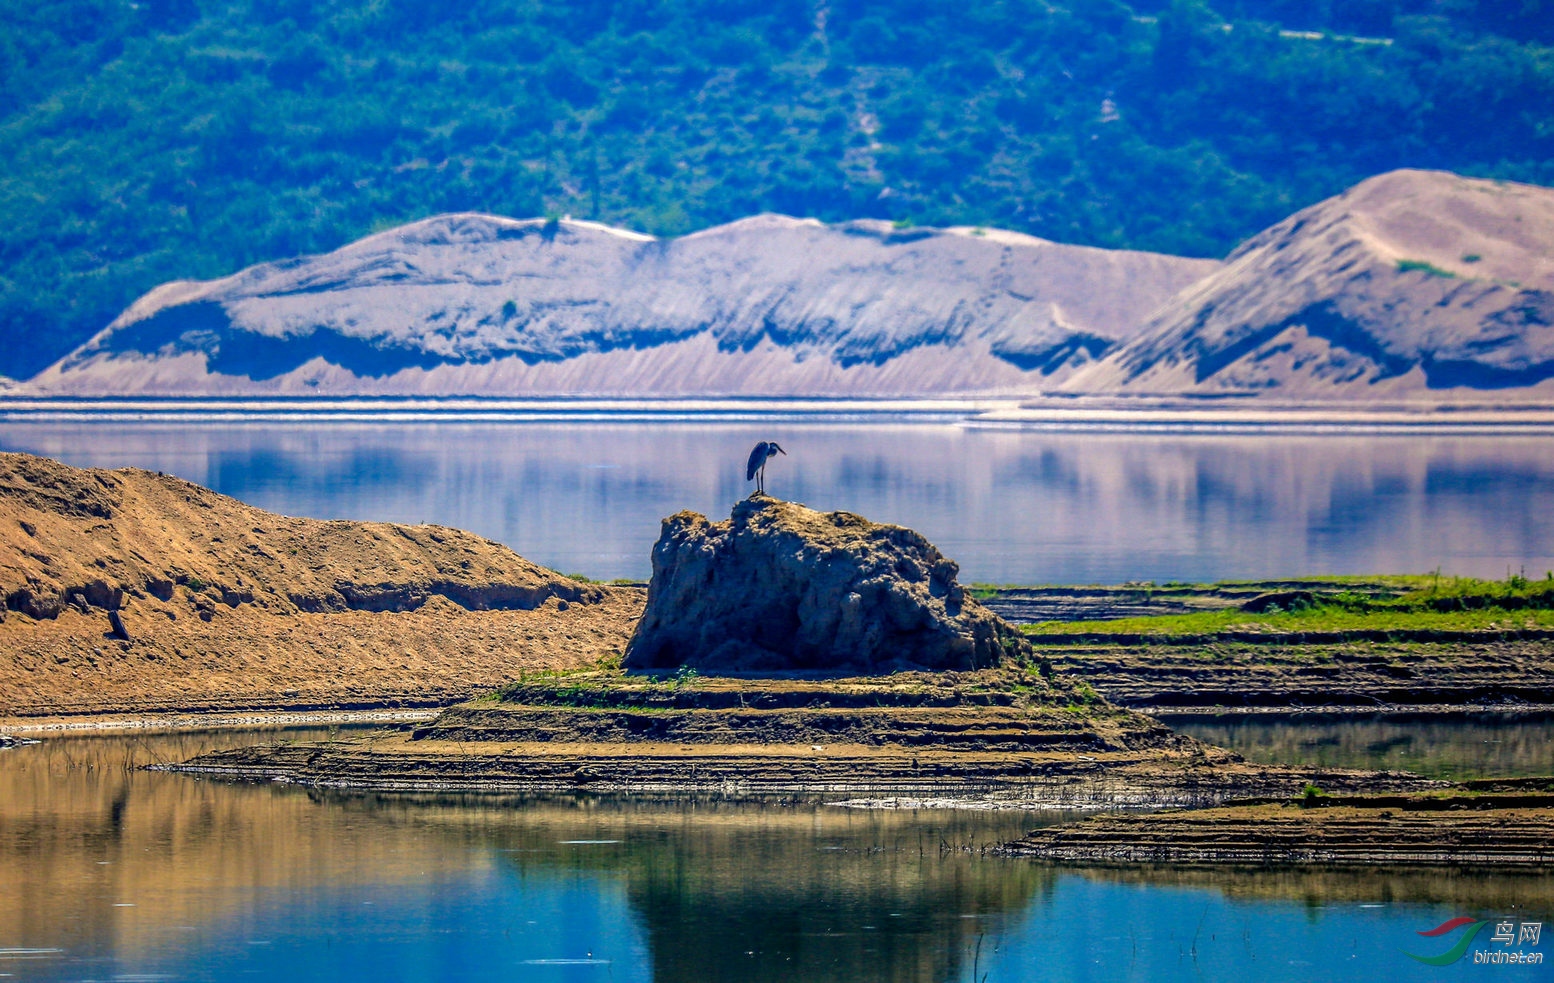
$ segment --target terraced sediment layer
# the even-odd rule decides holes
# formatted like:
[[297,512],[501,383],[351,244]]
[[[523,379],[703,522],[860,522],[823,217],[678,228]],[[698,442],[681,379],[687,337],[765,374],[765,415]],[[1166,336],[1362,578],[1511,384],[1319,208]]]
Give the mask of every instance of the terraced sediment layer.
[[1058,672],[1082,678],[1110,701],[1135,708],[1162,709],[1362,707],[1366,708],[1554,704],[1554,580],[1475,581],[1468,578],[1395,576],[1228,583],[983,589],[977,592],[989,610],[1023,624],[1038,657]]
[[1187,614],[1238,609],[1260,597],[1301,592],[1314,597],[1343,593],[1390,598],[1403,592],[1397,585],[1383,579],[1372,581],[1353,579],[1290,579],[1282,580],[1187,584],[1130,583],[1118,585],[1044,585],[983,587],[973,591],[983,605],[1011,623],[1076,622]]
[[968,673],[908,673],[872,678],[700,678],[581,674],[511,687],[500,699],[478,700],[446,711],[430,725],[387,739],[257,747],[204,755],[176,768],[242,779],[398,790],[705,792],[738,795],[816,796],[879,802],[887,798],[967,804],[1072,807],[1213,804],[1238,795],[1292,795],[1313,779],[1337,789],[1430,788],[1442,784],[1406,776],[1251,766],[1229,753],[1175,733],[1149,717],[1113,707],[1066,681],[1010,670]]
[[1484,635],[1460,641],[1321,640],[1275,636],[1257,640],[1141,640],[1037,645],[1037,653],[1058,672],[1082,678],[1111,702],[1138,709],[1287,708],[1411,708],[1554,703],[1554,644],[1545,639]]
[[1554,868],[1554,793],[1524,789],[1500,794],[1436,794],[1320,798],[1192,810],[1098,816],[1067,825],[1039,829],[1003,848],[1009,853],[1057,863],[1119,865],[1318,867],[1414,866]]

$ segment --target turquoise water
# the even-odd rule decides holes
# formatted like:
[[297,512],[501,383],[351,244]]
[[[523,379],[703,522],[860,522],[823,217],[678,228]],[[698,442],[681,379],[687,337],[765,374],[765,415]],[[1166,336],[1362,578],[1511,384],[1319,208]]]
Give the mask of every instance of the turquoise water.
[[976,430],[949,423],[864,420],[826,424],[792,419],[622,422],[603,419],[513,423],[249,421],[198,423],[8,420],[0,434],[0,449],[30,451],[82,465],[166,470],[267,509],[290,514],[448,524],[477,531],[546,566],[599,578],[645,578],[661,518],[687,508],[720,518],[752,488],[743,479],[745,457],[756,440],[777,439],[788,452],[767,467],[768,491],[822,509],[842,509],[918,529],[961,565],[963,582],[1102,583],[1433,571],[1499,578],[1522,570],[1535,577],[1554,567],[1554,437],[1023,432]]
[[[0,752],[0,973],[32,980],[281,980],[836,981],[1215,980],[1431,980],[1472,978],[1486,968],[1463,962],[1437,969],[1405,956],[1445,953],[1461,932],[1431,940],[1415,934],[1458,916],[1547,923],[1554,912],[1554,878],[1420,872],[1280,873],[1050,868],[990,854],[984,848],[1061,816],[1016,813],[868,812],[813,804],[393,796],[317,792],[284,785],[228,784],[136,769],[141,762],[184,758],[207,747],[329,734],[230,733],[211,735],[67,738]],[[1493,971],[1517,979],[1548,979],[1545,967],[1496,967]],[[1511,947],[1541,953],[1552,943]]]

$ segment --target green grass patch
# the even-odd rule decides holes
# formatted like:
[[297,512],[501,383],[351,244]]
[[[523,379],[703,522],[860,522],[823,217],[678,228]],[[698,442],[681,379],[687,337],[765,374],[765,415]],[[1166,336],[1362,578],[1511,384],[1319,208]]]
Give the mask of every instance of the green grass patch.
[[1457,274],[1439,267],[1426,261],[1407,259],[1400,259],[1397,263],[1397,270],[1401,273],[1420,271],[1434,277],[1449,278],[1456,278]]
[[1554,571],[1535,581],[1516,574],[1501,582],[1433,574],[1364,579],[1364,584],[1388,586],[1388,593],[1373,590],[1295,591],[1265,595],[1258,611],[1239,608],[1083,622],[1045,622],[1025,628],[1032,636],[1073,634],[1210,635],[1250,631],[1288,633],[1364,631],[1510,631],[1554,629]]

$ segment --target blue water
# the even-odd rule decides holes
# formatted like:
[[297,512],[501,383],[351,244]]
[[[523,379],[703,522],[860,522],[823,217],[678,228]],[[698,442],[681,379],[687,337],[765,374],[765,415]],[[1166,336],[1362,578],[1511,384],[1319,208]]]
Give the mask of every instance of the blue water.
[[478,531],[545,565],[602,579],[648,577],[650,548],[662,518],[686,508],[720,518],[750,490],[742,472],[746,455],[757,439],[777,439],[789,453],[768,467],[768,491],[821,509],[842,509],[919,529],[962,567],[962,581],[1005,583],[1105,583],[1433,571],[1497,578],[1516,572],[1538,577],[1554,567],[1554,436],[1329,435],[1010,432],[971,429],[952,423],[858,421],[828,424],[787,419],[621,422],[608,419],[554,422],[89,422],[8,420],[0,430],[0,449],[32,451],[80,465],[166,470],[273,511],[322,517],[441,523]]
[[[0,973],[28,980],[117,980],[628,981],[1103,981],[1470,979],[1487,968],[1464,962],[1438,969],[1407,957],[1445,953],[1462,931],[1433,940],[1416,935],[1457,916],[1547,924],[1554,912],[1554,878],[1441,872],[1246,872],[1051,868],[987,853],[985,847],[1066,817],[1042,814],[856,810],[811,803],[360,795],[275,785],[228,784],[136,769],[143,762],[184,758],[211,747],[287,739],[325,739],[329,733],[226,733],[205,735],[63,738],[0,753]],[[1513,979],[1548,980],[1545,966],[1492,967]],[[1542,940],[1511,949],[1544,953],[1554,942]],[[1494,950],[1486,929],[1474,948]]]
[[[1422,966],[1403,953],[1443,953],[1458,934],[1427,940],[1415,934],[1459,915],[1547,923],[1554,909],[1554,877],[1424,873],[1200,873],[1050,869],[982,851],[1057,816],[939,812],[867,813],[832,806],[357,796],[277,786],[228,785],[134,768],[259,736],[62,739],[0,752],[0,975],[19,979],[332,980],[956,980],[1327,980],[1554,979],[1545,966]],[[777,439],[790,452],[767,471],[773,494],[916,527],[962,564],[962,580],[1018,583],[1156,581],[1429,570],[1494,577],[1554,568],[1554,439],[1534,437],[1192,435],[985,432],[942,423],[747,421],[716,422],[378,423],[6,422],[0,448],[46,454],[74,464],[169,471],[280,513],[453,524],[499,539],[539,563],[596,577],[645,577],[660,518],[687,507],[718,517],[748,491],[741,466],[756,439]]]

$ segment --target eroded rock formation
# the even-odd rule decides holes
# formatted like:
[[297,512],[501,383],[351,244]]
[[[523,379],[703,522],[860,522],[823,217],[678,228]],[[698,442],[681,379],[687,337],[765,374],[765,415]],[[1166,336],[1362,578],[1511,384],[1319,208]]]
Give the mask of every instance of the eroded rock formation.
[[973,669],[1022,658],[1030,649],[1019,633],[983,607],[956,582],[959,568],[916,531],[877,523],[847,512],[822,512],[759,495],[736,504],[729,521],[714,523],[689,510],[667,518],[653,551],[648,606],[626,653],[627,667],[645,669],[685,666],[709,671],[830,670],[885,672],[897,669]]

